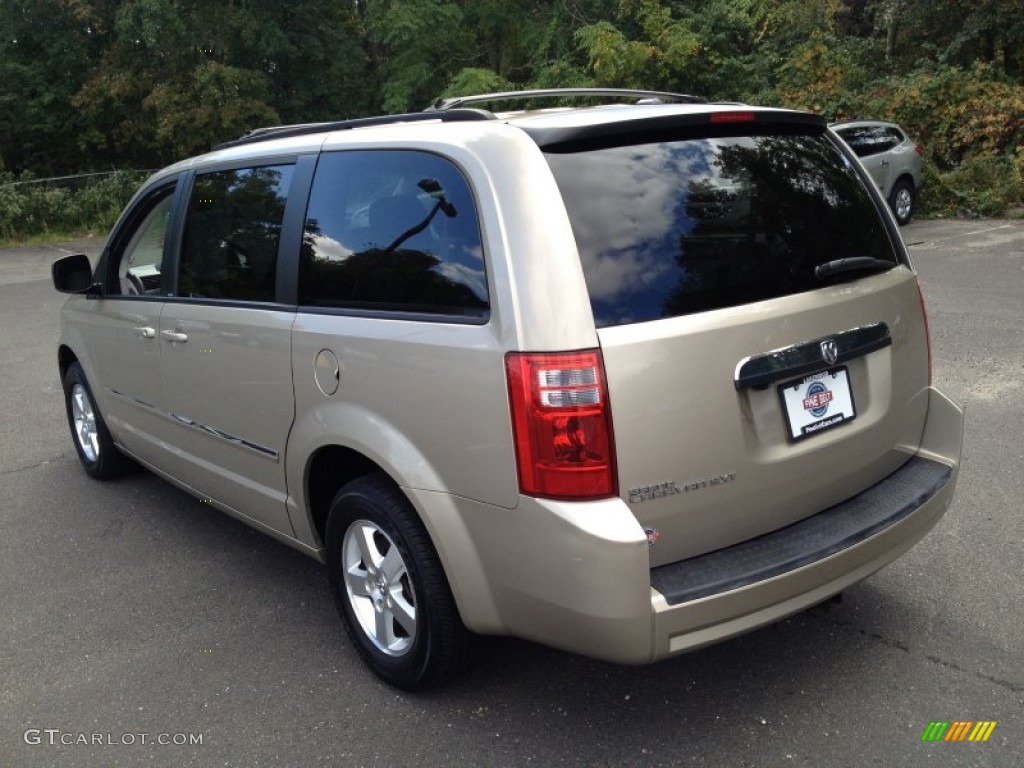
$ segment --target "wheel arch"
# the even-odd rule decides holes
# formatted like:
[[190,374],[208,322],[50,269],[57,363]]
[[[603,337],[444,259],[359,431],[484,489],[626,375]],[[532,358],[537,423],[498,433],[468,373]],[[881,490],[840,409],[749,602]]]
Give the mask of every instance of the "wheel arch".
[[325,540],[327,520],[331,504],[338,491],[347,484],[361,477],[379,472],[394,482],[393,478],[377,463],[363,454],[351,448],[335,444],[329,444],[321,447],[314,452],[307,462],[304,482],[308,513],[318,548],[322,547]]
[[79,361],[79,358],[69,346],[65,344],[61,344],[58,349],[58,363],[60,376],[62,381],[72,363]]
[[904,171],[894,181],[892,186],[893,188],[902,181],[906,181],[914,192],[916,193],[918,188],[913,176],[910,172]]
[[304,499],[297,514],[306,516],[306,522],[314,539],[313,545],[325,560],[326,530],[331,503],[339,490],[345,485],[363,476],[380,473],[401,492],[424,527],[435,550],[463,621],[473,632],[500,633],[503,627],[486,572],[471,534],[461,516],[461,511],[455,499],[446,493],[403,486],[386,466],[359,450],[336,442],[322,445],[314,450],[306,463],[302,490]]

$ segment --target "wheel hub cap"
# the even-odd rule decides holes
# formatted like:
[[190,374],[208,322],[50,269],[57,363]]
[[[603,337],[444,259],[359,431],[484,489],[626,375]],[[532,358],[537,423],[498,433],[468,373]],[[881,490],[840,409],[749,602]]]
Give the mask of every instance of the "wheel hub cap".
[[376,523],[366,520],[358,520],[351,524],[345,534],[342,549],[342,563],[348,600],[359,627],[369,641],[382,652],[391,656],[402,656],[410,650],[416,635],[418,615],[416,601],[406,563],[394,542]]
[[77,443],[88,462],[94,462],[98,459],[100,451],[95,412],[87,391],[81,384],[76,383],[73,387],[71,393],[71,403],[73,427]]
[[909,215],[911,206],[911,200],[909,192],[905,190],[900,190],[897,196],[897,211],[900,217],[904,218]]

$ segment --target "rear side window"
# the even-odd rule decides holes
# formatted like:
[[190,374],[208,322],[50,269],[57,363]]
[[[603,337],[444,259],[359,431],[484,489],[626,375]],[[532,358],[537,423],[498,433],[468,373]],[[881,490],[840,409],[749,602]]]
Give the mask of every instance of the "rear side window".
[[814,272],[818,264],[847,257],[868,256],[896,263],[898,258],[874,202],[845,156],[824,135],[768,135],[695,139],[616,147],[546,156],[562,194],[571,221],[598,327],[654,320],[759,301],[823,287]]
[[895,127],[889,127],[887,130],[889,138],[893,147],[897,146],[908,139],[903,133],[901,130]]
[[473,196],[463,175],[449,160],[428,153],[413,151],[373,151],[328,152],[319,159],[310,197],[302,245],[299,281],[299,303],[308,306],[437,314],[476,318],[487,317],[488,293],[481,238]]
[[899,145],[905,139],[898,129],[885,126],[863,126],[844,129],[837,132],[859,157],[866,157],[888,151]]
[[275,299],[276,269],[281,226],[293,169],[292,164],[238,169],[196,175],[187,210],[178,285],[178,295],[187,297],[269,302]]

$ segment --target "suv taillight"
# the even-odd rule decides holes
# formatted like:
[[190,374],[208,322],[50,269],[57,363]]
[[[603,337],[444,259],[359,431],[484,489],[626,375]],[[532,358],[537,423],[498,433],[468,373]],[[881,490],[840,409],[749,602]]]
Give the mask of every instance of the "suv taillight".
[[557,354],[507,353],[506,364],[520,491],[526,495],[559,499],[595,499],[618,495],[611,417],[603,362],[599,349]]
[[714,112],[710,114],[709,121],[713,124],[752,122],[755,120],[755,113],[751,111],[726,111],[724,112]]

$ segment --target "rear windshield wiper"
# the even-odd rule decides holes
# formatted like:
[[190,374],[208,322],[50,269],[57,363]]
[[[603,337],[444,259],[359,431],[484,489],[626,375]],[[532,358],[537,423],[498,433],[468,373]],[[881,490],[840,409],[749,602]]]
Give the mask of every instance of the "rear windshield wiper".
[[868,256],[858,256],[828,261],[815,267],[815,275],[818,279],[823,280],[839,274],[851,272],[863,272],[867,273],[887,271],[897,266],[895,262]]

